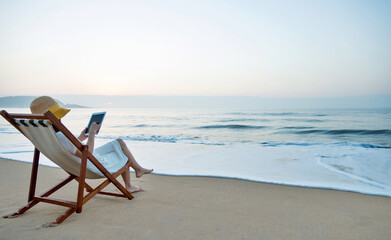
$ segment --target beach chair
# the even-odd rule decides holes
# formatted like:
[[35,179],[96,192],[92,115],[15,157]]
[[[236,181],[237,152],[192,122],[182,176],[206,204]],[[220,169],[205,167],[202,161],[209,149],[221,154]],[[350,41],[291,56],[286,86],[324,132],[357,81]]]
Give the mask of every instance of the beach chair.
[[[54,226],[59,224],[75,212],[81,214],[83,205],[97,194],[102,194],[131,199],[134,197],[115,179],[131,166],[129,160],[122,166],[116,167],[118,169],[106,169],[88,150],[88,146],[83,144],[48,110],[43,114],[11,114],[3,110],[0,114],[17,129],[32,142],[35,147],[28,198],[28,203],[16,212],[3,217],[6,218],[11,218],[19,216],[40,202],[44,202],[63,206],[69,209],[54,221],[47,224],[44,226]],[[43,153],[46,157],[65,170],[70,176],[39,196],[35,195],[40,153]],[[77,200],[73,201],[62,200],[48,197],[73,180],[78,181]],[[68,151],[64,149],[57,137],[54,127],[63,133],[82,153],[82,158],[73,157]],[[101,184],[93,188],[85,182],[86,178],[90,179],[107,178]],[[114,184],[122,194],[102,191],[110,182]],[[84,190],[88,192],[84,196]]]

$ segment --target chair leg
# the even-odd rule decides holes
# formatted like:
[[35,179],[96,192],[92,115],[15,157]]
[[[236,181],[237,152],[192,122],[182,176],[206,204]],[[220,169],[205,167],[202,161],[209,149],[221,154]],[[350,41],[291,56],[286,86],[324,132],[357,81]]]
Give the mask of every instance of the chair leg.
[[31,200],[33,201],[28,202],[28,204],[24,206],[17,211],[13,213],[3,216],[3,218],[14,218],[19,216],[20,215],[24,213],[28,210],[40,202],[36,200]]
[[86,174],[87,154],[88,150],[88,146],[85,146],[82,153],[82,157],[81,161],[79,182],[78,189],[77,201],[77,205],[76,212],[81,214],[82,210],[83,201],[85,184]]
[[[24,213],[28,210],[34,206],[39,203],[39,202],[40,201],[32,199],[34,200],[28,202],[27,205],[24,206],[14,213],[7,215],[3,216],[3,218],[14,218]],[[47,197],[58,190],[59,189],[64,186],[75,178],[75,176],[74,175],[70,175],[69,177],[58,184],[40,196],[41,197]]]
[[48,223],[42,226],[45,227],[54,227],[58,225],[68,218],[71,215],[75,212],[75,209],[73,208],[69,208],[64,214],[58,217],[55,221]]
[[32,169],[30,181],[30,186],[29,191],[28,202],[32,201],[34,196],[35,196],[36,183],[37,179],[38,170],[40,153],[38,149],[36,148],[35,147],[34,154]]

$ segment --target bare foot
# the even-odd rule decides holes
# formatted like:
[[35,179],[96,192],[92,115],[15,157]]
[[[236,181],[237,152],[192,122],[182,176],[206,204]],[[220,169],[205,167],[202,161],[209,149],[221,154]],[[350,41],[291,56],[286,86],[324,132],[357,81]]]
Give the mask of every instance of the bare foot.
[[136,178],[139,178],[145,174],[149,174],[154,170],[152,169],[148,169],[142,168],[134,173],[136,173]]
[[140,187],[135,185],[131,185],[131,187],[126,189],[129,191],[127,192],[133,193],[142,191],[144,190]]

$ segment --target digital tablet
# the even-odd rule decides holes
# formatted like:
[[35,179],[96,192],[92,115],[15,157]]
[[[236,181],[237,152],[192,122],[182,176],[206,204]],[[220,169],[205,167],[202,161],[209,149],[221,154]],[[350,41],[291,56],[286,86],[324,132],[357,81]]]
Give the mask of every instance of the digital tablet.
[[[106,113],[107,112],[100,112],[98,113],[93,113],[90,119],[89,123],[87,127],[86,134],[84,135],[88,135],[90,130],[90,128],[93,122],[95,122],[100,125],[102,125],[103,120]],[[97,132],[98,135],[100,129],[100,127]]]

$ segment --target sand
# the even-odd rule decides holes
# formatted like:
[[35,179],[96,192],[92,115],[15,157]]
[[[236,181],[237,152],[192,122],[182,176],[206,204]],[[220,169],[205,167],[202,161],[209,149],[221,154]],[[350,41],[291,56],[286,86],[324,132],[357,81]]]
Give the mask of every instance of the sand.
[[[23,215],[12,219],[0,219],[0,240],[33,239],[241,239],[391,239],[391,198],[341,191],[295,187],[260,183],[231,179],[200,177],[184,177],[162,176],[150,174],[137,179],[132,175],[133,182],[143,187],[145,192],[135,193],[133,200],[100,195],[97,196],[84,205],[82,214],[74,214],[56,227],[44,228],[43,225],[55,219],[65,211],[64,207],[43,203],[38,204]],[[20,162],[0,159],[0,214],[5,215],[15,211],[26,203],[30,176],[31,164]],[[61,169],[40,166],[37,193],[41,193],[68,175]],[[77,185],[75,181],[55,195],[55,197],[75,201]],[[107,189],[118,192],[113,186],[109,185]],[[99,181],[95,180],[88,182],[95,186]]]

